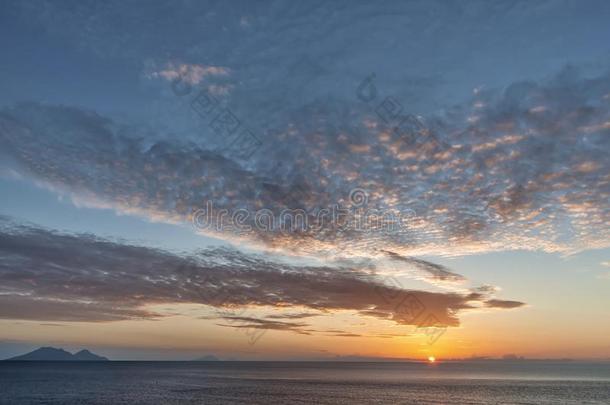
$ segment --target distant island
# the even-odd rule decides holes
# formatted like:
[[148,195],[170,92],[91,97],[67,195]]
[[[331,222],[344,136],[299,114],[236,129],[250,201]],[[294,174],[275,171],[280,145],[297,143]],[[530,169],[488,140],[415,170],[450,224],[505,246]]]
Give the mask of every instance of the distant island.
[[213,355],[207,355],[202,357],[201,357],[194,360],[193,361],[205,362],[214,361],[220,361],[220,359]]
[[4,361],[109,361],[109,359],[105,357],[97,355],[85,349],[73,354],[65,350],[51,347],[42,347],[26,354],[6,359]]

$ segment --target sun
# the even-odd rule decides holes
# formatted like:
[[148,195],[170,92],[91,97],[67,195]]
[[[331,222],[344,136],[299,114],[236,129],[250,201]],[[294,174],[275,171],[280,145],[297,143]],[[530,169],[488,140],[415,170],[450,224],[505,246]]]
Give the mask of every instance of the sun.
[[433,356],[429,356],[428,358],[428,362],[430,363],[434,363],[436,360],[437,359]]

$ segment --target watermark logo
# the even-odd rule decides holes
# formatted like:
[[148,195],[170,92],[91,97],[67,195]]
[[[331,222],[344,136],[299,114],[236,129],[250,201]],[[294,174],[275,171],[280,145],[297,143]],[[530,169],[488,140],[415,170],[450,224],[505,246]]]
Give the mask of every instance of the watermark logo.
[[432,312],[427,310],[426,306],[422,302],[415,293],[403,290],[401,283],[395,277],[389,276],[384,278],[383,282],[384,286],[376,288],[377,292],[392,309],[395,319],[416,326],[416,333],[424,335],[427,345],[433,345],[446,332],[447,328]]
[[349,195],[349,199],[354,206],[355,207],[363,207],[367,205],[368,201],[368,195],[365,190],[358,188],[356,188],[351,191]]
[[[422,116],[404,112],[403,106],[394,96],[386,96],[381,102],[377,103],[379,92],[375,83],[376,75],[377,74],[373,73],[363,79],[356,89],[356,98],[370,106],[383,124],[390,128],[401,140],[409,145],[428,143],[432,146],[433,150],[438,150],[447,149],[451,147],[442,140],[438,138],[425,122]],[[426,154],[422,154],[421,157],[426,158]]]
[[225,287],[225,281],[212,272],[207,271],[203,273],[193,262],[186,262],[177,269],[178,273],[183,272],[196,272],[198,284],[203,287],[194,290],[200,300],[204,304],[213,306],[217,317],[221,319],[236,330],[246,335],[249,344],[254,345],[266,333],[266,329],[256,327],[248,319],[256,319],[254,314],[246,304],[250,302],[255,302],[256,298],[254,294],[250,294],[247,290],[241,292],[239,296],[239,304],[235,303],[234,292]]
[[[217,136],[220,141],[221,146],[215,151],[245,162],[262,146],[262,142],[250,129],[243,125],[241,120],[228,108],[224,108],[216,97],[207,89],[201,88],[190,102],[191,109],[200,117],[207,122],[208,126]],[[176,96],[183,97],[190,95],[193,90],[192,86],[185,78],[183,74],[171,81],[171,86],[172,90]]]
[[194,210],[192,214],[192,222],[196,228],[218,232],[229,231],[241,234],[256,232],[304,233],[313,234],[327,230],[392,233],[404,231],[415,216],[415,210],[402,210],[367,208],[368,200],[368,194],[364,189],[356,188],[351,191],[349,195],[350,206],[335,204],[325,208],[310,210],[299,208],[287,208],[280,210],[272,210],[265,208],[253,211],[243,208],[232,210],[216,207],[213,201],[207,201],[204,207]]

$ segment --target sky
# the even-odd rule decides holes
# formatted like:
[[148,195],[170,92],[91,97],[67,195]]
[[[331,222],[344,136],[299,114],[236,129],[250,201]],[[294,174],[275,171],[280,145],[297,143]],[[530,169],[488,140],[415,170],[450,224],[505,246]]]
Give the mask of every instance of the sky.
[[610,359],[610,98],[610,4],[602,1],[391,1],[385,2],[191,1],[4,1],[0,5],[0,231],[0,359],[40,347],[86,348],[113,359],[187,360],[206,355],[243,360],[304,360],[364,358],[441,359],[515,355],[530,358]]

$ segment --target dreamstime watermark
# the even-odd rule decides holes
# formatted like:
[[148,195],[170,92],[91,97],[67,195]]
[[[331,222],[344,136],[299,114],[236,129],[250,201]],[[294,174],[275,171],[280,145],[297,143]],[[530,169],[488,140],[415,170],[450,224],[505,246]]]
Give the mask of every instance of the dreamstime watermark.
[[247,319],[257,319],[254,313],[251,313],[249,308],[245,306],[241,306],[236,310],[232,311],[222,307],[216,309],[216,313],[223,319],[223,321],[228,323],[228,326],[242,332],[247,338],[250,345],[256,344],[261,337],[267,332],[267,329],[255,326]]
[[383,279],[384,286],[391,287],[389,288],[376,287],[377,292],[393,309],[395,316],[402,321],[416,326],[416,333],[423,334],[426,338],[426,344],[433,345],[446,332],[447,326],[442,324],[438,318],[430,311],[428,311],[426,307],[416,295],[412,292],[404,291],[400,282],[394,276],[388,276]]
[[234,292],[225,287],[225,280],[212,272],[201,272],[199,268],[193,263],[186,262],[178,268],[178,273],[185,271],[196,271],[198,278],[198,283],[206,288],[199,288],[194,290],[196,294],[203,304],[214,307],[216,317],[223,320],[230,327],[245,334],[250,345],[256,344],[261,337],[266,333],[267,329],[259,328],[246,320],[255,318],[255,315],[247,305],[248,303],[257,301],[257,295],[246,290],[241,292],[239,296],[240,300],[236,304]]
[[[420,160],[429,164],[434,164],[431,159],[438,152],[449,150],[453,147],[437,135],[425,122],[423,116],[406,113],[401,103],[394,96],[387,96],[380,101],[379,92],[375,83],[376,73],[372,73],[363,79],[356,89],[356,97],[371,107],[375,112],[382,124],[390,128],[393,133],[403,142],[410,146],[419,145],[415,148],[422,147],[426,143],[430,149],[417,155]],[[504,218],[494,210],[491,209],[489,200],[483,207],[462,209],[463,212],[476,220],[478,218],[500,223],[504,222]]]
[[[220,102],[210,91],[205,88],[200,88],[195,97],[192,98],[190,102],[191,109],[195,112],[203,119],[207,121],[208,125],[218,136],[221,140],[222,145],[216,152],[228,154],[242,160],[248,160],[262,145],[260,139],[247,127],[243,125],[241,120],[227,107],[223,107]],[[191,83],[182,74],[171,81],[171,88],[175,95],[182,97],[190,95],[193,90]]]
[[[387,96],[377,105],[378,89],[375,84],[376,74],[372,73],[363,79],[356,89],[356,96],[359,100],[372,107],[382,123],[390,128],[402,141],[406,142],[410,145],[427,142],[431,142],[434,149],[449,149],[450,145],[438,138],[425,122],[422,116],[406,113],[401,103],[394,96]],[[426,159],[427,155],[421,155]]]
[[242,234],[253,232],[308,233],[314,234],[326,230],[366,232],[394,233],[406,229],[409,223],[416,215],[413,210],[383,210],[367,207],[368,196],[365,190],[357,188],[351,191],[349,197],[350,205],[346,207],[336,203],[330,207],[306,211],[300,208],[286,208],[278,212],[265,208],[254,211],[243,209],[238,209],[231,211],[225,208],[219,209],[214,207],[214,201],[207,201],[204,208],[196,209],[192,215],[192,223],[199,229],[214,231],[231,231]]

